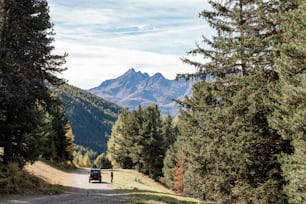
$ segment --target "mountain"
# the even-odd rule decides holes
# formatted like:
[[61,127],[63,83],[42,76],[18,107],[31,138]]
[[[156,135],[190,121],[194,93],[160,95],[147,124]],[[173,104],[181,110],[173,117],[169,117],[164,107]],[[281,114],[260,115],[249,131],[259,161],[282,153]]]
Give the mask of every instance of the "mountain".
[[99,153],[106,151],[106,144],[111,132],[112,125],[113,125],[122,109],[121,107],[113,103],[107,101],[87,91],[85,91],[70,85],[62,85],[58,91],[61,99],[65,104],[64,108],[65,116],[71,123],[72,130],[75,137],[75,143],[83,146],[88,147]]
[[169,80],[165,78],[162,74],[158,73],[154,74],[153,76],[149,76],[147,73],[137,72],[132,68],[122,75],[114,79],[109,80],[105,81],[98,86],[89,90],[90,92],[107,100],[117,104],[123,107],[127,107],[130,109],[136,109],[140,105],[144,108],[148,106],[149,104],[154,103],[158,104],[159,107],[162,114],[167,114],[168,112],[173,116],[178,113],[178,107],[175,102],[172,101],[172,99],[182,99],[185,95],[190,96],[192,91],[191,89],[194,82],[192,81],[187,81],[187,83],[184,79],[178,80]]

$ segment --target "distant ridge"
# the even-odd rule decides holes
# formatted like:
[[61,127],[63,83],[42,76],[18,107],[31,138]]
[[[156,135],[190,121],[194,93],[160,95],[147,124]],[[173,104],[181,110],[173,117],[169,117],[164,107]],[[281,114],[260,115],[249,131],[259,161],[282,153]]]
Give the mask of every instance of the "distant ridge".
[[157,73],[150,77],[147,73],[137,72],[132,68],[126,72],[122,75],[114,79],[107,80],[103,82],[97,87],[95,87],[89,90],[90,92],[107,100],[117,104],[123,107],[127,107],[131,110],[136,109],[140,105],[144,108],[148,106],[149,104],[154,103],[158,104],[159,107],[162,114],[167,114],[168,112],[173,116],[177,114],[179,110],[178,106],[176,104],[172,99],[181,99],[185,96],[190,96],[192,92],[193,81],[185,81],[184,79],[176,80],[169,80],[164,77],[161,73]]
[[109,137],[111,133],[111,129],[122,109],[121,107],[115,104],[105,100],[89,92],[67,84],[61,86],[58,90],[61,99],[64,103],[64,110],[66,118],[70,121],[73,133],[75,137],[75,144],[81,145],[85,147],[88,147],[99,153],[106,152],[107,147],[106,146]]

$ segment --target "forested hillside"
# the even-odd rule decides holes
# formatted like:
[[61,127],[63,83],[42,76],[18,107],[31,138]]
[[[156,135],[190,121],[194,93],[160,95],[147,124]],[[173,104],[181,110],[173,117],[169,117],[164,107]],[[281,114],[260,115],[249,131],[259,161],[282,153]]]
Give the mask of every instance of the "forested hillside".
[[92,94],[88,92],[72,86],[70,85],[63,85],[58,89],[61,100],[64,102],[64,111],[66,118],[70,121],[73,133],[75,137],[75,143],[83,146],[88,147],[99,153],[106,151],[106,144],[109,137],[111,133],[111,129],[119,114],[123,110],[118,105],[114,104]]

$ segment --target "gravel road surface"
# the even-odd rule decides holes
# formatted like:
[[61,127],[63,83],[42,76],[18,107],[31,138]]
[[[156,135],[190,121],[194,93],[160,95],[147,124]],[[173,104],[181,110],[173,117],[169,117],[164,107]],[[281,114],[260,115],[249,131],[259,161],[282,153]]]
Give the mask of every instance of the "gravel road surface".
[[[0,198],[0,204],[88,204],[104,203],[117,204],[122,203],[126,200],[127,194],[122,193],[112,188],[109,184],[110,177],[108,172],[103,174],[102,170],[102,183],[88,182],[88,170],[84,169],[80,169],[82,170],[77,170],[71,173],[59,172],[52,172],[56,178],[60,178],[62,180],[56,180],[56,183],[71,187],[71,191],[63,194],[55,195],[24,196],[19,195],[5,198]],[[43,166],[39,168],[45,168]]]

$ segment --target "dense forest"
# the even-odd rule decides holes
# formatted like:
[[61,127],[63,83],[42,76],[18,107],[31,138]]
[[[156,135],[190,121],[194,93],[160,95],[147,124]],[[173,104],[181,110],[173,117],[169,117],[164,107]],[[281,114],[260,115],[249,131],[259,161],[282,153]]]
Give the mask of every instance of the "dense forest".
[[109,137],[111,133],[111,129],[119,114],[123,109],[119,106],[107,101],[97,96],[86,91],[70,85],[65,84],[56,89],[52,90],[59,94],[61,100],[64,104],[64,114],[66,118],[70,121],[73,133],[75,137],[74,140],[75,144],[87,147],[98,153],[106,152],[107,147],[106,146]]
[[157,104],[152,104],[143,110],[141,106],[136,110],[130,111],[126,109],[120,114],[118,119],[112,129],[112,133],[107,145],[108,147],[108,157],[113,166],[124,168],[136,168],[138,171],[148,175],[155,180],[162,175],[163,159],[168,148],[175,140],[177,134],[177,130],[176,126],[172,124],[172,119],[170,115],[162,117]]
[[103,169],[102,168],[106,169],[111,168],[112,168],[112,165],[107,156],[105,153],[102,153],[98,155],[98,153],[87,147],[84,147],[80,145],[74,145],[73,158],[73,164],[74,164],[80,167],[90,167]]

